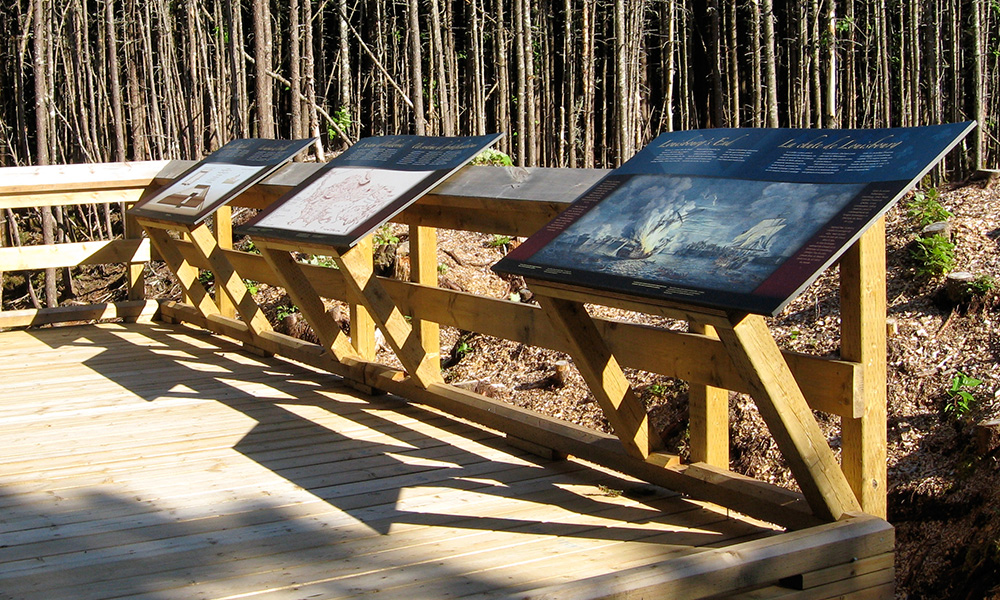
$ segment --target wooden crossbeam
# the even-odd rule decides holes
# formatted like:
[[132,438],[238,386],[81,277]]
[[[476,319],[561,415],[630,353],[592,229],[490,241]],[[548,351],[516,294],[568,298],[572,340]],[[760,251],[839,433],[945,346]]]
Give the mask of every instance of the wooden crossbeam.
[[726,347],[738,372],[744,377],[761,414],[812,509],[821,519],[838,520],[846,513],[860,511],[860,506],[837,461],[768,329],[763,317],[756,314],[732,317],[729,322],[720,321],[714,324],[723,343]]
[[645,459],[661,446],[660,438],[652,429],[645,407],[634,393],[612,352],[604,341],[583,304],[551,296],[537,295],[537,300],[546,314],[566,336],[572,349],[571,355],[618,437],[629,454]]
[[437,356],[430,355],[423,347],[418,336],[370,268],[370,254],[366,255],[363,250],[356,247],[350,250],[333,255],[337,265],[344,274],[349,291],[369,313],[382,331],[397,357],[414,380],[425,388],[434,383],[443,383]]
[[222,315],[219,306],[199,280],[199,268],[182,254],[169,232],[173,231],[189,240],[199,259],[209,266],[215,277],[217,296],[225,295],[234,306],[255,337],[273,330],[261,308],[256,303],[239,274],[228,259],[224,250],[220,248],[215,237],[206,225],[191,227],[184,224],[141,218],[137,221],[146,231],[153,245],[178,279],[186,297],[207,317],[211,315]]
[[[363,304],[349,294],[348,300],[351,336],[351,342],[357,353],[369,361],[375,360],[377,353],[377,346],[375,337],[376,323]],[[359,241],[352,250],[355,260],[353,272],[366,278],[373,277],[374,270],[373,257],[373,241],[371,236],[367,236]]]

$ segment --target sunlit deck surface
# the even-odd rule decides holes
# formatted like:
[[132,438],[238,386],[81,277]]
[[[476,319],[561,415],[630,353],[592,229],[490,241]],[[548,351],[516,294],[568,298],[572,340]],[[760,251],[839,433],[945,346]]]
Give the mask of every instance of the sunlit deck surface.
[[607,586],[609,574],[641,573],[677,558],[777,534],[767,526],[576,461],[545,461],[510,447],[502,436],[391,396],[367,397],[342,385],[336,377],[276,359],[258,357],[218,337],[187,327],[157,323],[75,326],[0,333],[0,598],[72,599],[105,598],[438,598],[487,595],[568,597],[567,582],[579,592],[589,579]]

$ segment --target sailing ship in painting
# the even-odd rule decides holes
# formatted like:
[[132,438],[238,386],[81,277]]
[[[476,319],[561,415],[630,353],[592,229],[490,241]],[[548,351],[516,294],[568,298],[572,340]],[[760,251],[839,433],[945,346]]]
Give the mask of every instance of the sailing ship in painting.
[[771,254],[771,247],[777,235],[786,225],[784,218],[769,218],[763,220],[734,238],[733,242],[715,261],[715,265],[722,269],[737,269],[759,257],[765,257]]
[[858,187],[731,180],[707,180],[695,177],[634,176],[539,251],[534,258],[549,265],[650,281],[669,281],[712,288],[750,292],[782,263],[858,192]]

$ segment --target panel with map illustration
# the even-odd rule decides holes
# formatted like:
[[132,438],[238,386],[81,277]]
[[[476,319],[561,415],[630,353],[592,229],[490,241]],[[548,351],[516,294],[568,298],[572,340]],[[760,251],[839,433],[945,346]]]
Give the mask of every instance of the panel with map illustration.
[[238,139],[230,142],[186,171],[169,184],[144,196],[128,211],[131,215],[188,224],[201,223],[233,198],[256,183],[262,180],[311,144],[315,139],[292,140],[248,139]]
[[666,298],[692,304],[766,314],[777,314],[827,267],[973,127],[971,123],[918,128],[869,130],[721,129],[664,134],[585,193],[564,212],[493,267],[499,272],[652,298]]
[[385,136],[364,138],[258,215],[244,226],[237,229],[237,233],[322,244],[339,248],[349,248],[431,189],[496,141],[500,134],[483,136],[461,137]]

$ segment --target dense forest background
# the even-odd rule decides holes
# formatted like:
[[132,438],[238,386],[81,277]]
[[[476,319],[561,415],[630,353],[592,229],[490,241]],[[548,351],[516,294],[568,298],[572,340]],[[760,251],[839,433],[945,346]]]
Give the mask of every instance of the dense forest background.
[[0,165],[13,165],[200,157],[235,137],[322,137],[321,158],[363,136],[398,133],[455,134],[508,133],[500,146],[522,166],[617,166],[653,137],[667,130],[729,126],[853,127],[901,126],[977,119],[982,125],[946,166],[961,174],[980,166],[996,166],[1000,152],[1000,0],[376,0],[5,0],[0,7],[0,25],[5,33],[0,64]]

